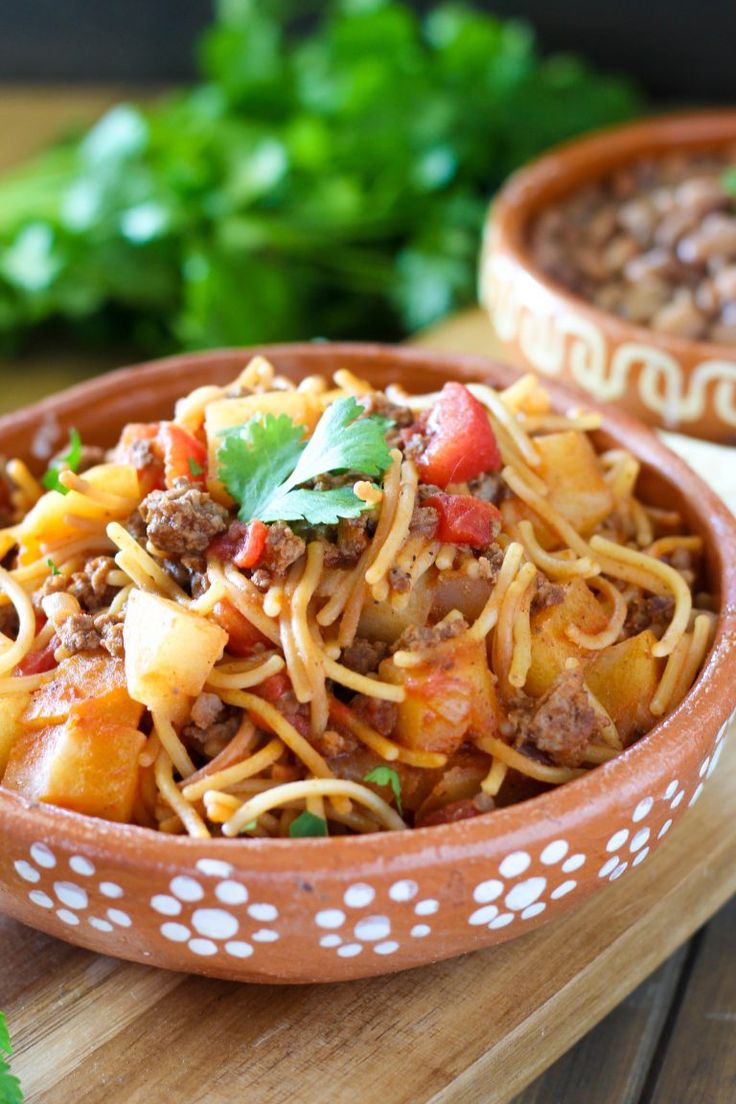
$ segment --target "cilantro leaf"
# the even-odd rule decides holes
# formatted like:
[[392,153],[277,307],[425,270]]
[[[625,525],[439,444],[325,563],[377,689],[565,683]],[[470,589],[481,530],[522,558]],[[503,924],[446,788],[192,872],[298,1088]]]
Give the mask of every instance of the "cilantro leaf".
[[5,1014],[0,1011],[0,1056],[4,1056],[11,1057],[13,1053],[13,1049],[7,1024]]
[[385,437],[390,421],[378,416],[361,417],[363,408],[351,397],[335,401],[322,415],[311,438],[305,443],[303,439],[304,430],[285,415],[256,417],[238,429],[228,431],[218,452],[221,478],[228,492],[240,505],[239,517],[245,522],[257,518],[265,522],[303,520],[310,524],[335,524],[343,517],[356,517],[372,505],[359,500],[350,487],[332,488],[327,490],[305,489],[302,485],[325,473],[353,470],[376,477],[392,463]]
[[372,504],[363,501],[356,496],[350,486],[323,491],[302,489],[292,490],[280,496],[276,496],[261,515],[261,519],[267,522],[279,520],[304,520],[314,525],[323,524],[335,524],[342,518],[354,518],[364,511],[372,508]]
[[292,838],[325,837],[328,835],[327,824],[325,820],[305,810],[293,821],[289,827],[289,836]]
[[736,166],[731,166],[723,172],[721,179],[722,185],[727,193],[732,196],[736,196]]
[[187,461],[190,474],[195,478],[202,475],[204,471],[203,467],[192,457],[190,456]]
[[60,481],[60,473],[65,470],[77,473],[82,455],[82,446],[81,437],[77,429],[73,428],[70,431],[70,443],[68,452],[61,458],[58,464],[49,467],[42,480],[43,486],[48,490],[55,490],[64,495],[69,494],[68,489]]
[[19,1080],[11,1073],[9,1064],[7,1060],[12,1056],[13,1050],[4,1013],[0,1012],[0,1101],[4,1104],[23,1104],[23,1094]]
[[60,575],[60,571],[54,561],[50,557],[47,561],[47,565],[50,570],[52,578],[53,577]]
[[238,429],[228,432],[218,454],[220,478],[231,497],[240,503],[239,517],[244,521],[259,517],[280,485],[293,470],[303,449],[304,427],[295,424],[287,415],[266,414],[265,418],[257,416]]
[[352,470],[375,476],[383,473],[390,465],[391,459],[385,436],[391,423],[388,419],[375,415],[359,417],[365,412],[353,397],[336,400],[323,413],[288,482],[289,487],[298,486],[322,474],[329,472]]
[[390,786],[393,793],[399,815],[403,815],[402,801],[401,796],[401,784],[397,771],[391,767],[379,765],[364,776],[363,781],[372,782],[378,786]]

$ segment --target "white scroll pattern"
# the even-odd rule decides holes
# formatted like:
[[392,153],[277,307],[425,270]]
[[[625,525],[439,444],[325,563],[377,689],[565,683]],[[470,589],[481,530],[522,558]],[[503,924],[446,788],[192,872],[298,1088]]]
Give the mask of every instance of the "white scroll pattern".
[[736,428],[736,360],[712,359],[701,362],[687,376],[678,360],[668,352],[643,342],[627,342],[610,351],[602,330],[592,322],[571,310],[541,310],[539,288],[502,255],[495,253],[489,241],[480,276],[480,300],[489,313],[497,335],[504,342],[516,342],[529,364],[544,376],[557,377],[566,369],[570,377],[585,390],[604,401],[615,401],[636,385],[642,403],[670,428],[698,421],[710,405],[723,425]]

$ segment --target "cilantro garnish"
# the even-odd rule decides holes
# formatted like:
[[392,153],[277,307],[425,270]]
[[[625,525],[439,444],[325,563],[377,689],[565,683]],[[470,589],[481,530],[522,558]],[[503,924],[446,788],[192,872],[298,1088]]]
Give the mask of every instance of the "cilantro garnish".
[[49,567],[52,577],[60,575],[60,571],[59,569],[52,559],[48,558],[47,561],[47,566]]
[[293,821],[289,827],[289,836],[293,838],[324,837],[328,835],[327,824],[325,820],[305,810]]
[[399,814],[403,815],[400,780],[396,770],[388,766],[380,765],[369,772],[364,776],[363,781],[372,782],[378,786],[390,786],[394,796]]
[[201,476],[204,471],[203,467],[192,457],[188,457],[188,466],[190,474],[195,478]]
[[257,825],[257,820],[255,819],[246,824],[242,827],[241,832],[252,831],[256,829]]
[[10,1071],[9,1058],[14,1054],[4,1013],[0,1012],[0,1103],[5,1104],[22,1104],[23,1098],[20,1082]]
[[736,166],[730,166],[722,173],[721,182],[724,189],[729,195],[736,197]]
[[322,415],[311,438],[305,442],[304,429],[285,415],[257,416],[241,427],[228,431],[218,453],[220,476],[228,492],[240,505],[239,517],[245,522],[257,518],[265,522],[299,520],[312,524],[334,524],[341,518],[355,517],[372,506],[357,497],[349,486],[323,490],[309,489],[302,486],[322,474],[352,470],[371,476],[380,476],[392,462],[385,437],[390,421],[378,416],[361,417],[363,408],[351,397],[335,401]]
[[60,473],[64,470],[77,471],[81,460],[82,452],[82,444],[80,435],[77,429],[71,428],[69,439],[70,443],[68,452],[61,458],[58,464],[50,467],[43,477],[42,482],[44,487],[48,490],[55,490],[64,495],[68,494],[68,489],[60,481]]

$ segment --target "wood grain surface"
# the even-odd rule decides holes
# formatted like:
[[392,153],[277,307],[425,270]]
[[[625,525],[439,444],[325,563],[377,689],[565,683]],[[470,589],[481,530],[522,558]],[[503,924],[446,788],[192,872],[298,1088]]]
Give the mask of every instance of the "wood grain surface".
[[[250,987],[168,973],[94,956],[0,917],[0,999],[17,1046],[14,1068],[23,1083],[28,1104],[232,1104],[282,1104],[505,1104],[521,1092],[515,1104],[681,1104],[726,1104],[736,1098],[734,1023],[736,1003],[736,908],[732,905],[688,951],[682,951],[637,991],[636,987],[736,892],[736,823],[733,818],[736,741],[732,738],[700,802],[649,861],[566,918],[501,947],[389,978],[328,987]],[[5,92],[0,97],[0,164],[10,161],[7,120],[23,154],[50,135],[49,114],[58,98],[33,93],[23,116],[22,95],[10,105]],[[94,365],[50,359],[40,375],[26,359],[22,365],[23,391],[17,363],[0,370],[0,399],[6,409],[85,373]],[[458,351],[494,353],[493,336],[481,312],[473,312],[423,337],[425,343]],[[115,95],[96,91],[71,98],[76,119],[92,117]],[[533,1087],[524,1088],[615,1006],[617,1013]],[[711,1048],[692,1046],[706,1023]],[[707,451],[695,457],[713,477],[713,461]],[[58,103],[57,125],[70,120],[69,107]]]

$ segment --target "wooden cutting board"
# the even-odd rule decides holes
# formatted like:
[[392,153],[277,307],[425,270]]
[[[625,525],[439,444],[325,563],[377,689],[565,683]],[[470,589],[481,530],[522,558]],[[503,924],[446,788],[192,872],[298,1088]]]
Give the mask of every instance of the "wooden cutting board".
[[[162,1104],[234,1104],[244,1099],[250,1104],[355,1104],[505,1104],[604,1016],[736,892],[736,821],[734,817],[736,741],[732,739],[700,802],[647,863],[561,920],[501,947],[395,976],[335,986],[291,988],[245,986],[172,974],[92,955],[0,918],[0,1007],[6,1011],[17,1050],[14,1067],[32,1104]],[[479,312],[470,312],[421,338],[424,343],[456,351],[494,353],[489,324]],[[719,489],[725,498],[734,493],[724,451],[719,450],[715,464],[709,446],[684,444],[692,463],[723,477]]]

